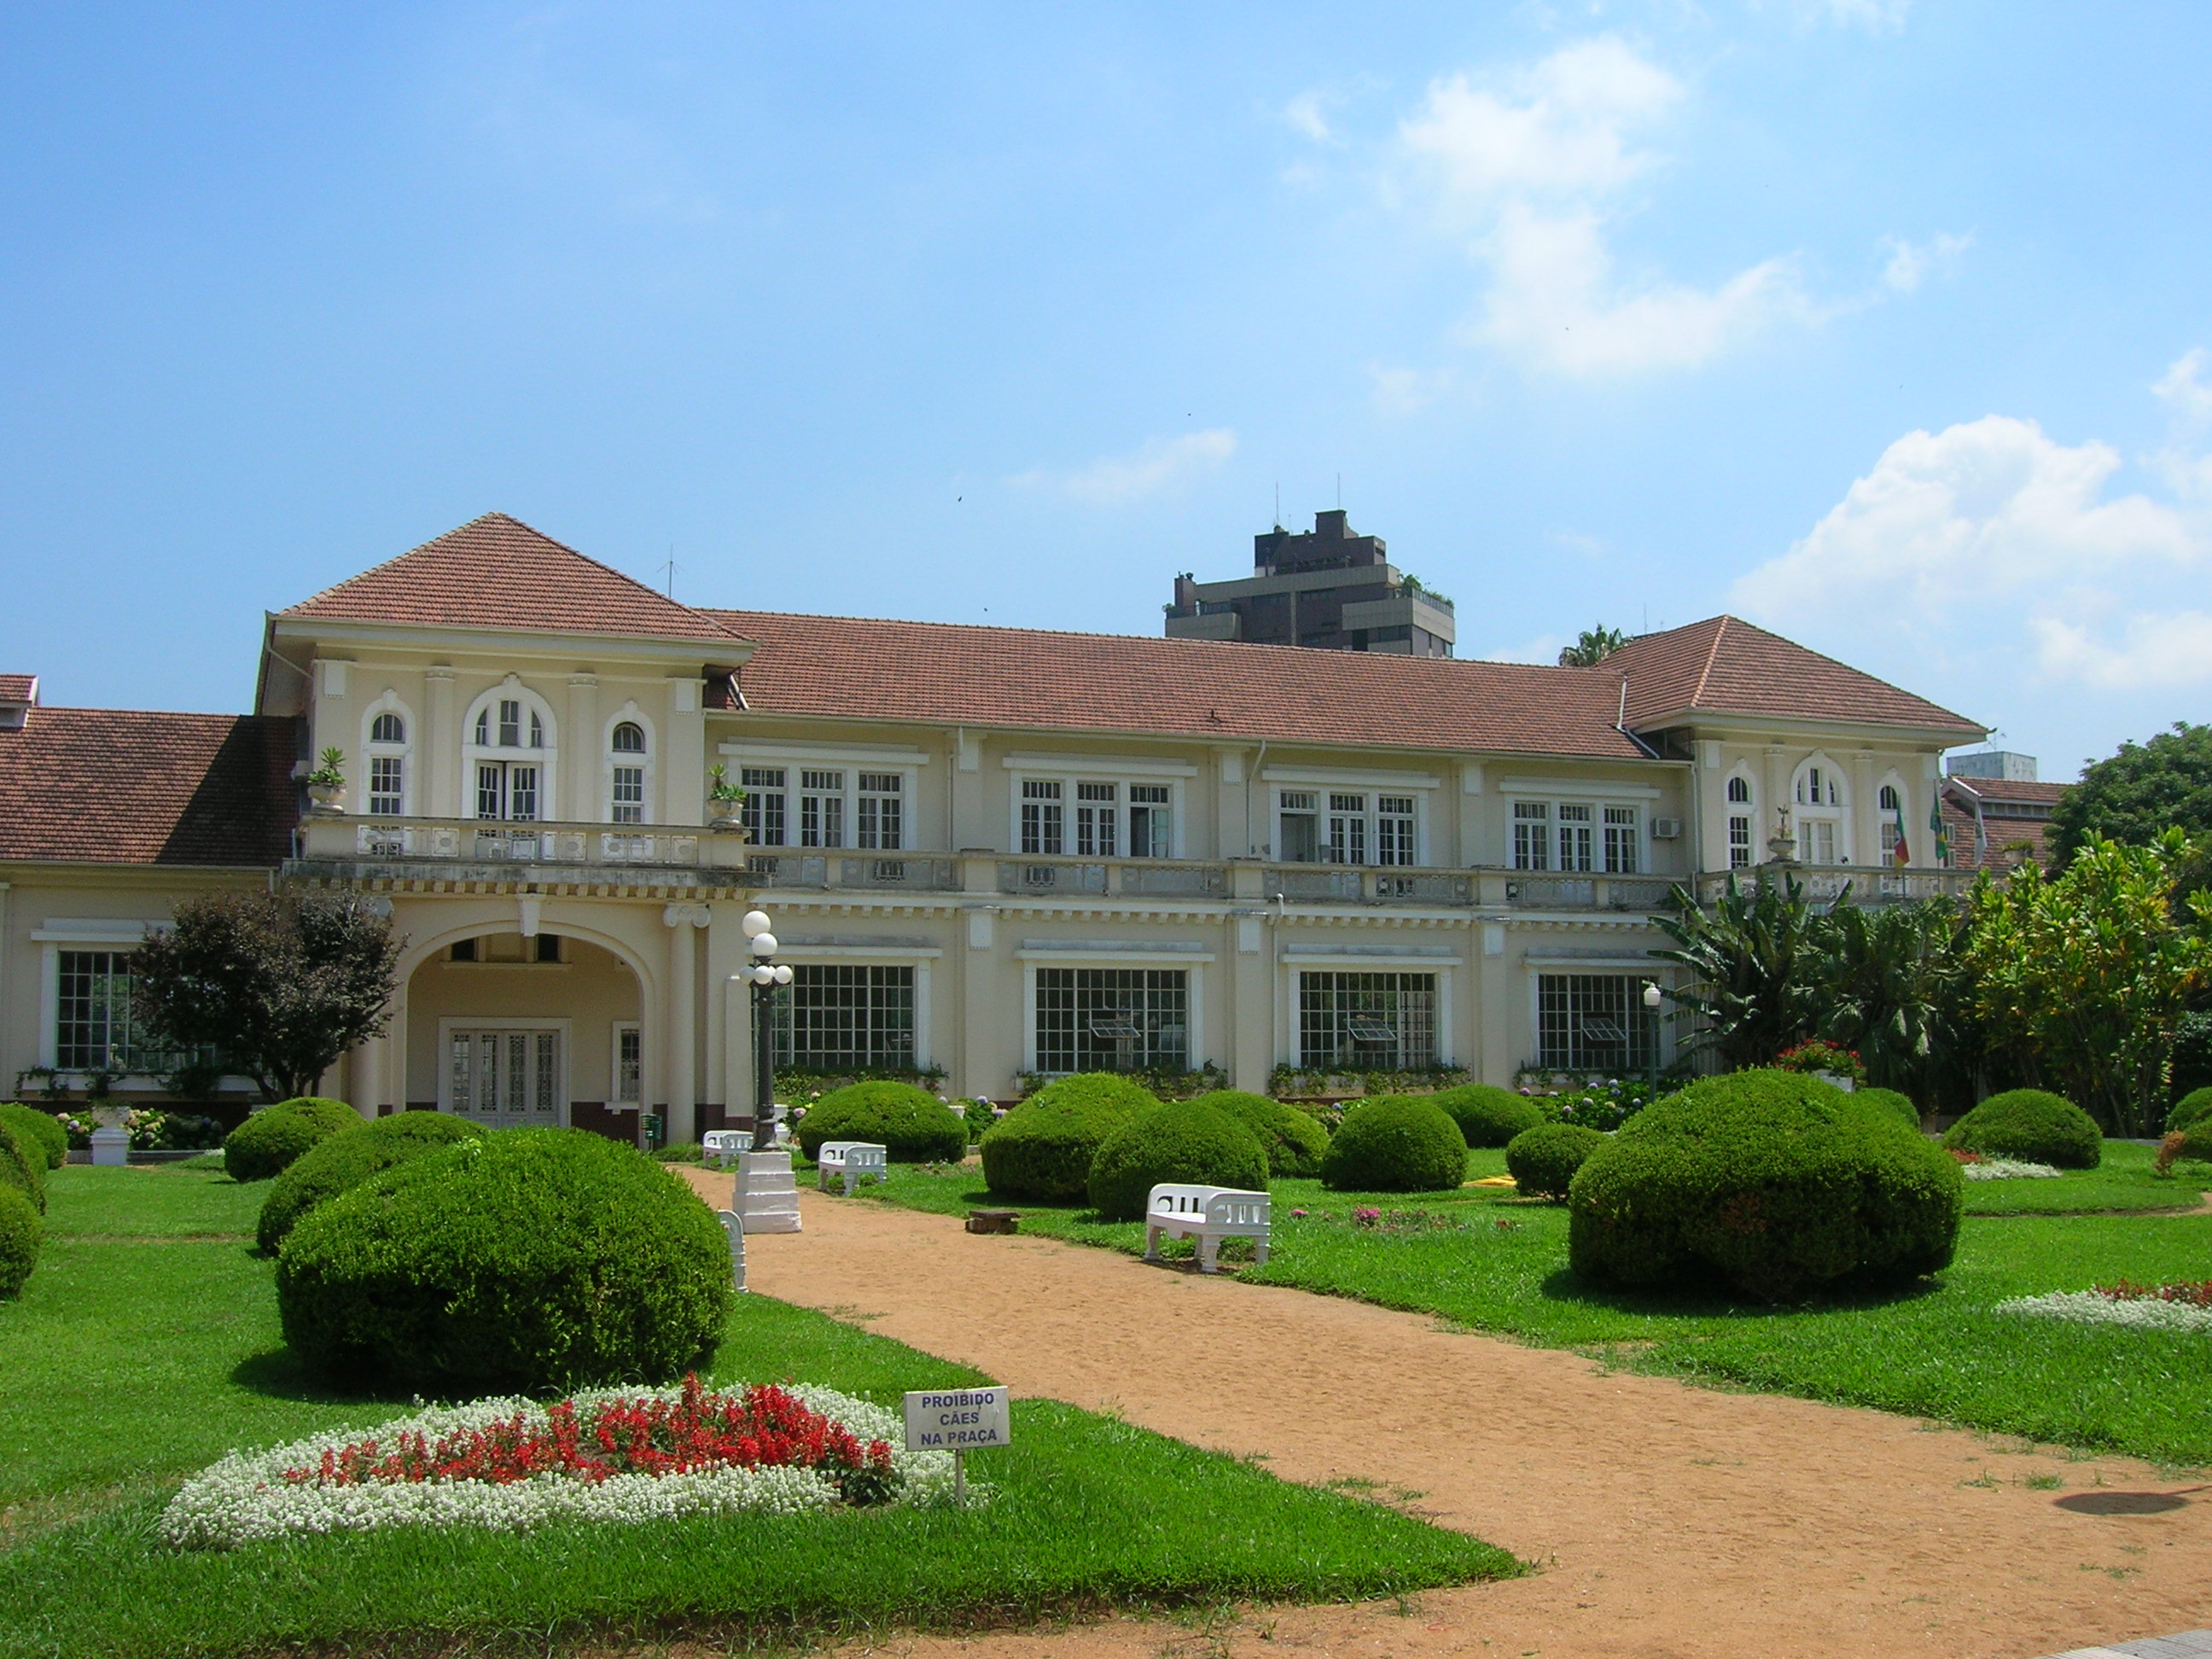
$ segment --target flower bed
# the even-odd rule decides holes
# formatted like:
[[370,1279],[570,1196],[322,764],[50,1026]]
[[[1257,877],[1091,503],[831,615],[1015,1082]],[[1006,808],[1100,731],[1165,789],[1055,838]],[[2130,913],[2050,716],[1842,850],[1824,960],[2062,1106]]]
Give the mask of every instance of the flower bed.
[[1998,1304],[1995,1311],[2091,1323],[2115,1324],[2139,1328],[2212,1333],[2212,1281],[2171,1283],[2159,1285],[2140,1285],[2123,1279],[2114,1285],[2077,1292],[2055,1292],[2036,1297],[2014,1298]]
[[1952,1155],[1962,1165],[1962,1172],[1967,1180],[1984,1181],[2023,1178],[2041,1179],[2060,1177],[2063,1172],[2051,1164],[2007,1158],[1954,1149]]
[[1516,1230],[1520,1223],[1510,1218],[1474,1218],[1424,1210],[1383,1209],[1373,1206],[1357,1206],[1342,1214],[1330,1211],[1295,1208],[1286,1212],[1290,1218],[1320,1224],[1346,1226],[1354,1230],[1390,1235],[1407,1235],[1442,1232],[1503,1232]]
[[700,1514],[795,1513],[836,1504],[928,1504],[951,1492],[951,1455],[895,1450],[904,1432],[897,1413],[824,1388],[757,1385],[733,1394],[708,1391],[694,1376],[676,1389],[586,1391],[552,1404],[504,1397],[428,1410],[362,1434],[335,1434],[255,1453],[234,1453],[187,1481],[162,1514],[158,1530],[173,1545],[218,1548],[290,1534],[363,1531],[398,1526],[474,1526],[513,1532],[562,1520],[630,1522]]

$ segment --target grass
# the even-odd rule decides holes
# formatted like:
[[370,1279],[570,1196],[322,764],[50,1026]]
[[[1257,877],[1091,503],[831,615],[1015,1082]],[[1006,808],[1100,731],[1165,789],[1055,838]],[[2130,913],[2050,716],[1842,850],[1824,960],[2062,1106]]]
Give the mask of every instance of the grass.
[[[1415,1196],[1331,1194],[1310,1180],[1273,1182],[1275,1225],[1269,1263],[1243,1270],[1243,1278],[1438,1316],[1464,1328],[1595,1354],[1626,1368],[1882,1409],[2088,1449],[2110,1449],[2180,1466],[2212,1463],[2212,1340],[2203,1335],[2078,1325],[1993,1313],[1994,1304],[2012,1297],[2111,1282],[2203,1279],[2212,1261],[2212,1215],[1969,1214],[1956,1261],[1942,1276],[1901,1292],[1778,1308],[1713,1295],[1661,1297],[1608,1292],[1582,1285],[1566,1269],[1566,1211],[1493,1188]],[[897,1170],[872,1198],[949,1214],[988,1201],[977,1169]],[[1139,1253],[1142,1224],[1101,1224],[1079,1207],[1020,1204],[1022,1231]],[[2130,1180],[2151,1181],[2147,1152],[2138,1172],[2123,1158],[2112,1170],[1970,1187],[2072,1188],[2084,1210],[2114,1208],[2102,1200]],[[1382,1228],[1353,1226],[1349,1212],[1364,1205],[1386,1212]],[[1471,1153],[1470,1175],[1487,1173],[1502,1154]]]
[[[1017,1401],[1013,1447],[977,1457],[970,1473],[997,1489],[988,1506],[970,1512],[845,1511],[792,1518],[665,1522],[619,1529],[562,1526],[521,1535],[410,1530],[256,1545],[230,1552],[175,1552],[154,1539],[152,1523],[179,1480],[227,1450],[382,1419],[404,1406],[332,1392],[295,1368],[280,1343],[268,1261],[251,1253],[250,1225],[263,1192],[205,1172],[71,1169],[54,1173],[48,1248],[22,1299],[0,1307],[0,1656],[236,1655],[315,1644],[399,1652],[455,1641],[545,1652],[600,1638],[676,1634],[773,1640],[859,1628],[963,1627],[1112,1607],[1369,1596],[1516,1572],[1516,1563],[1480,1540],[1428,1526],[1384,1505],[1282,1482],[1261,1468],[1049,1401]],[[984,1380],[975,1372],[815,1314],[757,1296],[742,1298],[711,1369],[717,1381],[807,1379],[890,1402],[904,1389]]]
[[1969,1214],[2051,1214],[2126,1211],[2187,1210],[2197,1207],[2206,1189],[2212,1189],[2212,1164],[2193,1162],[2180,1164],[2169,1176],[2154,1174],[2155,1148],[2125,1141],[2106,1141],[2097,1169],[2067,1172],[2056,1178],[1969,1182],[1966,1188]]

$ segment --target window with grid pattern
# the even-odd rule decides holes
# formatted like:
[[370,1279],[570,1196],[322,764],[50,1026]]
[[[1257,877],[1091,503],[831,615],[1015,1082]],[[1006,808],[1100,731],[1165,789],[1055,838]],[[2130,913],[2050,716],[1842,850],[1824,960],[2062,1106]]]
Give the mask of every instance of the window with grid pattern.
[[781,768],[741,767],[739,782],[746,795],[740,810],[740,822],[756,846],[785,846],[787,824],[787,770]]
[[1302,1068],[1316,1071],[1396,1070],[1431,1066],[1437,1063],[1436,1030],[1437,977],[1434,974],[1309,972],[1299,974],[1299,1047]]
[[857,845],[863,849],[898,850],[903,846],[903,779],[901,774],[866,772],[858,775],[857,823]]
[[214,1049],[204,1048],[179,1051],[155,1047],[137,1029],[132,1012],[131,955],[125,951],[58,951],[58,988],[55,1050],[57,1068],[64,1071],[99,1070],[155,1076],[179,1069],[188,1060],[203,1062],[214,1059]]
[[368,810],[372,816],[398,816],[403,811],[404,758],[398,757],[374,757],[369,763]]
[[1057,780],[1031,780],[1023,781],[1020,815],[1021,850],[1024,854],[1060,855],[1065,848],[1063,785]]
[[1638,809],[1631,805],[1605,805],[1602,810],[1605,868],[1608,873],[1634,873],[1639,869],[1641,837]]
[[1188,1070],[1188,973],[1183,969],[1066,969],[1040,968],[1036,976],[1036,1070],[1054,1075],[1092,1071]]
[[1728,821],[1728,841],[1729,866],[1733,869],[1748,867],[1752,863],[1752,818],[1744,815],[1732,815]]
[[1538,982],[1539,1066],[1565,1071],[1644,1072],[1655,1065],[1657,1050],[1657,1017],[1642,1006],[1643,981],[1626,975],[1542,975]]
[[804,964],[795,966],[793,983],[775,994],[776,1058],[779,1065],[829,1070],[848,1068],[908,1068],[915,1063],[915,970],[912,967]]
[[1550,868],[1550,805],[1546,802],[1516,801],[1513,804],[1513,846],[1514,868],[1523,870],[1540,871]]

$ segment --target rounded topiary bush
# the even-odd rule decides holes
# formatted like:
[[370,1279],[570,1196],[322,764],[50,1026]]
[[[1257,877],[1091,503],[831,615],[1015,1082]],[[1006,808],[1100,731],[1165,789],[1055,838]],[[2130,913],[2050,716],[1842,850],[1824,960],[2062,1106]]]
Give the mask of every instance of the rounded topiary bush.
[[335,1134],[360,1128],[364,1120],[344,1102],[304,1096],[257,1110],[227,1137],[223,1144],[226,1172],[240,1183],[273,1178],[319,1142]]
[[1676,1285],[1716,1278],[1756,1297],[1779,1301],[1836,1284],[1903,1279],[1938,1271],[1953,1259],[1964,1201],[1964,1182],[1955,1161],[1891,1113],[1802,1073],[1754,1071],[1701,1080],[1647,1107],[1587,1158],[1570,1185],[1570,1265],[1584,1279],[1638,1287]]
[[1516,1135],[1505,1146],[1506,1168],[1522,1194],[1565,1201],[1573,1176],[1594,1150],[1606,1143],[1607,1136],[1595,1129],[1565,1122],[1542,1122]]
[[485,1131],[468,1120],[441,1112],[407,1111],[366,1123],[358,1129],[328,1137],[308,1150],[276,1177],[260,1212],[256,1236],[261,1250],[273,1254],[298,1221],[313,1208],[385,1170],[446,1148],[460,1140],[480,1138]]
[[1309,1177],[1316,1174],[1329,1139],[1328,1130],[1311,1114],[1258,1094],[1224,1089],[1193,1097],[1193,1103],[1205,1103],[1236,1119],[1256,1137],[1267,1155],[1268,1172],[1275,1177]]
[[1049,1200],[1079,1200],[1087,1196],[1090,1170],[1101,1144],[1115,1128],[1158,1108],[1158,1099],[1140,1085],[1115,1073],[1085,1073],[1059,1079],[1015,1107],[977,1142],[988,1187],[995,1194]]
[[2101,1134],[2094,1121],[2078,1107],[2057,1094],[2022,1088],[1990,1097],[1954,1123],[1942,1138],[1943,1147],[2075,1169],[2096,1168],[2101,1158]]
[[669,1379],[698,1361],[721,1334],[733,1297],[731,1258],[723,1226],[677,1175],[632,1148],[579,1129],[521,1129],[469,1139],[373,1176],[303,1217],[283,1243],[276,1273],[279,1310],[287,1341],[326,1375],[457,1396]]
[[1503,1147],[1520,1133],[1545,1121],[1543,1110],[1535,1102],[1496,1085],[1468,1084],[1440,1091],[1428,1097],[1457,1123],[1467,1147]]
[[1922,1120],[1919,1109],[1911,1098],[1900,1091],[1881,1088],[1860,1088],[1854,1091],[1856,1097],[1862,1102],[1891,1112],[1917,1132],[1920,1131]]
[[0,1186],[0,1298],[17,1296],[35,1268],[44,1225],[40,1213],[27,1197],[13,1186]]
[[49,1170],[61,1168],[66,1164],[69,1147],[67,1130],[54,1115],[20,1103],[0,1104],[0,1121],[14,1130],[27,1152],[34,1144],[43,1154],[45,1167]]
[[2166,1133],[2189,1130],[2195,1125],[2212,1119],[2212,1085],[2192,1091],[2181,1097],[2170,1109],[2165,1126]]
[[1168,1105],[1115,1128],[1100,1145],[1089,1175],[1088,1189],[1093,1205],[1105,1220],[1132,1221],[1144,1215],[1151,1188],[1163,1182],[1194,1183],[1265,1193],[1270,1168],[1261,1141],[1247,1126],[1221,1109],[1196,1099]]
[[1468,1147],[1455,1121],[1426,1096],[1381,1097],[1357,1103],[1348,1109],[1322,1160],[1320,1176],[1325,1187],[1340,1191],[1410,1192],[1456,1189],[1465,1180]]
[[41,1215],[47,1209],[44,1178],[46,1164],[43,1145],[26,1135],[20,1134],[5,1121],[0,1121],[0,1187],[18,1192]]
[[810,1107],[796,1133],[807,1158],[813,1159],[824,1140],[854,1140],[882,1144],[892,1162],[957,1162],[965,1157],[969,1144],[967,1124],[949,1106],[920,1087],[894,1081],[878,1080],[857,1083],[826,1094]]

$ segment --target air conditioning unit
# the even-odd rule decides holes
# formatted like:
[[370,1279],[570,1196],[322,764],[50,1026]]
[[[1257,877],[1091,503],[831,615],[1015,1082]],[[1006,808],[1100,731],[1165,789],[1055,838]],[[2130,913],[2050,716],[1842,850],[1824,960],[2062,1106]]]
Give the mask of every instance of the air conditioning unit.
[[1673,840],[1680,837],[1682,826],[1680,819],[1673,817],[1656,817],[1651,820],[1651,835],[1655,840]]

